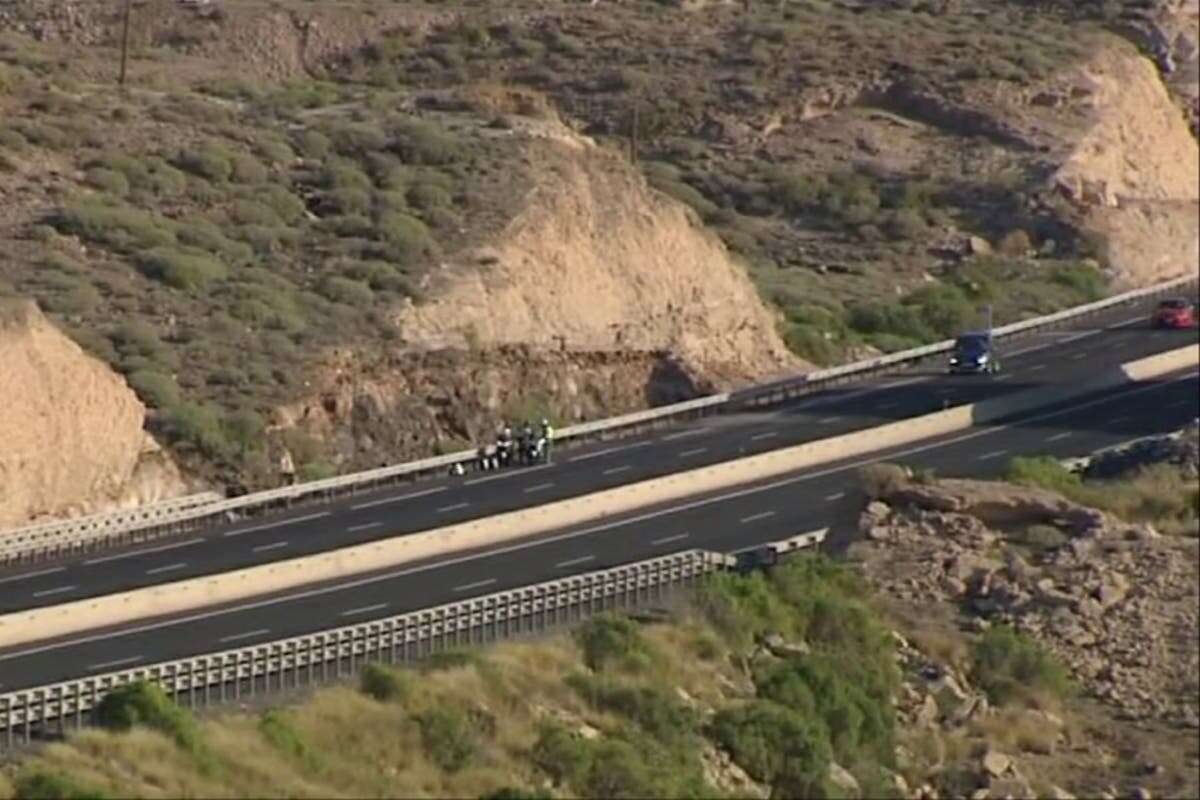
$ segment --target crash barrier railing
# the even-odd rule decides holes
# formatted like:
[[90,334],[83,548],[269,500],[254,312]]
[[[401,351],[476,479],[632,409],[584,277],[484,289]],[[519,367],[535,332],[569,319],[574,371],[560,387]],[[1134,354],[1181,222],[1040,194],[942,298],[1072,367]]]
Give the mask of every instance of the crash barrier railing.
[[[833,367],[746,388],[731,394],[729,405],[737,408],[774,404],[808,392],[818,385],[826,385],[889,369],[901,364],[912,364],[934,356],[949,352],[954,346],[954,340],[948,339],[928,345],[850,364]],[[1198,284],[1197,276],[1183,276],[1157,285],[1120,294],[1092,303],[1067,309],[1052,314],[992,328],[992,336],[998,339],[1015,337],[1022,334],[1054,327],[1059,324],[1102,312],[1120,305],[1141,301],[1152,297],[1175,293]]]
[[[70,533],[26,543],[16,542],[0,531],[0,566],[57,557],[170,536],[225,520],[232,521],[305,502],[327,502],[346,495],[378,489],[431,474],[442,474],[455,464],[468,464],[477,458],[475,449],[254,493],[194,508],[174,510],[147,522],[133,522],[97,532]],[[743,408],[769,405],[831,385],[859,378],[904,364],[912,364],[948,350],[954,343],[947,341],[744,389],[734,393],[723,393],[597,421],[565,427],[555,434],[555,445],[630,434],[641,429]],[[997,328],[992,333],[998,337],[1009,337],[1058,324],[1120,305],[1182,290],[1197,283],[1196,276],[1187,276],[1052,314]]]
[[[181,705],[204,706],[353,677],[366,662],[400,663],[419,659],[447,649],[481,645],[504,639],[546,632],[605,611],[660,603],[673,591],[690,586],[706,574],[737,568],[735,556],[707,551],[691,550],[611,568],[590,572],[381,619],[245,647],[224,650],[0,694],[0,741],[9,747],[39,737],[53,736],[91,722],[91,714],[106,694],[123,685],[140,680],[156,683]],[[780,555],[819,545],[826,534],[822,530],[763,545]]]
[[[81,542],[91,538],[98,538],[133,527],[151,525],[175,512],[196,510],[223,500],[223,496],[212,490],[128,508],[69,519],[57,519],[0,532],[3,553],[14,553],[59,547],[64,544]],[[4,557],[0,554],[0,564]]]

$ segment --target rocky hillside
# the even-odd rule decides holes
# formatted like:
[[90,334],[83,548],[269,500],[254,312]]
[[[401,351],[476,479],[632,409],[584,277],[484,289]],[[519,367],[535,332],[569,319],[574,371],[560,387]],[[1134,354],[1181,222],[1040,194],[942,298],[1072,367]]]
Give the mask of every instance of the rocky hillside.
[[15,0],[0,11],[0,293],[32,299],[80,344],[123,375],[148,409],[148,427],[189,471],[225,483],[272,484],[274,457],[290,448],[307,478],[460,446],[511,415],[552,413],[563,421],[606,415],[796,369],[936,339],[976,323],[985,302],[1002,322],[1093,299],[1108,291],[1198,269],[1196,140],[1188,116],[1195,79],[1194,3],[1029,3],[1010,1],[566,4],[539,0],[449,7],[416,3],[321,4],[232,0],[199,8],[162,0],[137,5],[132,20],[128,87],[115,88],[120,9],[97,1]]
[[0,526],[14,525],[42,516],[65,516],[103,508],[144,503],[179,493],[184,487],[176,468],[143,429],[145,409],[127,385],[105,365],[87,354],[46,320],[33,302],[0,299],[0,384],[4,405],[0,424]]
[[[1029,772],[1081,796],[1191,797],[1198,791],[1196,733],[1200,726],[1200,650],[1200,583],[1194,505],[1189,536],[1163,536],[1150,522],[1133,523],[1035,487],[976,481],[913,481],[879,468],[867,484],[875,496],[860,520],[864,540],[850,551],[908,626],[912,639],[960,670],[947,686],[929,686],[934,704],[917,694],[908,696],[906,718],[934,729],[935,751],[947,752],[962,725],[974,719],[977,728],[1006,738],[995,766],[983,761],[984,785],[1003,783],[1006,789],[985,796],[1049,796],[1030,789]],[[1044,645],[1065,666],[1078,694],[1067,717],[1036,711],[988,719],[987,704],[971,699],[959,637],[962,631],[1018,630]],[[1165,505],[1192,502],[1157,477],[1154,485]],[[1006,692],[1028,692],[1036,661],[1026,660],[1025,678],[1002,688]],[[1005,766],[1017,750],[1026,776],[1013,784]],[[1129,491],[1127,482],[1097,484],[1111,495]],[[955,711],[946,714],[945,693]]]

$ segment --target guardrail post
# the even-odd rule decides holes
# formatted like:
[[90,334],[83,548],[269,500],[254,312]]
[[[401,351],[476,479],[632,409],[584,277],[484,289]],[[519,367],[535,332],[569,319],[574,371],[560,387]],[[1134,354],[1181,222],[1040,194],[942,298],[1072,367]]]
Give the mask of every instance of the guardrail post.
[[[29,697],[44,697],[44,691],[38,690],[26,696],[26,707],[24,731],[24,743],[29,743],[32,738],[32,728],[33,704]],[[44,705],[38,705],[43,709],[42,713],[44,714]]]

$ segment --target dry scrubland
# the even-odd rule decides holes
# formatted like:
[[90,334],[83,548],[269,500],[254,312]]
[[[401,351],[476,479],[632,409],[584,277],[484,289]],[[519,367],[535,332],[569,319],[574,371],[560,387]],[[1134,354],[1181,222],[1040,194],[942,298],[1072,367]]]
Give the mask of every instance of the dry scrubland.
[[[287,440],[307,478],[460,445],[505,414],[549,412],[572,420],[684,397],[717,385],[943,337],[978,321],[976,308],[989,301],[1003,321],[1097,298],[1108,289],[1098,264],[1108,247],[1086,225],[1093,210],[1123,236],[1120,281],[1137,283],[1179,267],[1156,247],[1190,240],[1176,205],[1196,200],[1187,176],[1196,145],[1149,64],[1122,38],[1142,11],[1117,4],[759,2],[695,7],[649,2],[611,4],[225,3],[216,12],[193,12],[166,1],[146,3],[134,13],[129,89],[112,87],[119,15],[103,3],[21,0],[0,11],[0,292],[33,298],[83,346],[122,373],[149,409],[152,429],[193,473],[253,485],[273,479],[262,442]],[[645,192],[642,181],[693,209],[704,229]],[[1116,87],[1136,88],[1137,110],[1126,108]],[[1129,152],[1134,166],[1088,154]],[[596,304],[624,286],[631,302]],[[716,231],[733,255],[716,252],[706,231]],[[746,267],[767,310],[743,286]]]
[[[666,617],[602,616],[567,634],[473,651],[444,653],[412,669],[369,667],[356,685],[322,689],[278,707],[245,707],[197,719],[144,687],[109,697],[99,714],[107,730],[88,730],[18,757],[0,772],[0,798],[221,796],[574,797],[1041,797],[1194,797],[1197,790],[1197,544],[1196,446],[1187,437],[1158,446],[1156,460],[1082,482],[1048,460],[1018,460],[1010,484],[939,480],[888,464],[865,469],[861,537],[844,565],[816,555],[797,556],[767,575],[715,577]],[[1074,502],[1085,494],[1089,501],[1106,498],[1107,513]]]

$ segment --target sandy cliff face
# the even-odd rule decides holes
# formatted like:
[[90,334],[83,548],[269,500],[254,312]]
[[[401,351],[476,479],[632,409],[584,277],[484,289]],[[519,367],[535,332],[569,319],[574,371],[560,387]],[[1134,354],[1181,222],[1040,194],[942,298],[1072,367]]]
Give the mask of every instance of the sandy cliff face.
[[1097,234],[1105,241],[1105,259],[1119,285],[1143,285],[1174,275],[1200,271],[1200,154],[1187,122],[1169,96],[1153,64],[1124,46],[1099,51],[1089,64],[1073,76],[1075,94],[1086,96],[1090,111],[1087,128],[1071,146],[1053,181],[1079,208],[1082,227]]
[[0,417],[0,527],[17,526],[33,518],[93,511],[176,493],[182,488],[177,472],[162,453],[156,454],[142,427],[145,409],[123,380],[52,326],[31,301],[0,300],[0,407],[4,410]]
[[510,226],[492,244],[469,255],[485,268],[451,270],[459,274],[433,301],[401,312],[398,321],[404,338],[416,349],[469,346],[473,341],[494,345],[521,344],[558,350],[593,352],[670,352],[689,372],[718,385],[761,378],[801,366],[781,343],[772,314],[764,307],[743,268],[733,262],[722,243],[681,204],[649,190],[644,181],[622,158],[585,143],[574,146],[547,140],[530,149],[534,169],[543,176]]

